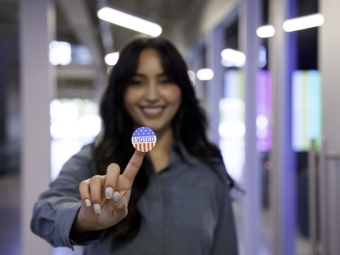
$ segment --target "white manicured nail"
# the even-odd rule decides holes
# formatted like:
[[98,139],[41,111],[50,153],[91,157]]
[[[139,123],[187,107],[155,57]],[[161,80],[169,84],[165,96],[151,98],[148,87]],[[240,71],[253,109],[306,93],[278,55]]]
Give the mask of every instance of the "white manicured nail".
[[88,199],[86,199],[85,202],[86,207],[90,207],[91,205],[91,201]]
[[116,191],[116,192],[113,193],[112,199],[114,203],[116,203],[120,202],[121,198],[121,197],[120,193]]
[[101,210],[101,208],[99,204],[94,204],[93,208],[94,206],[94,210],[96,214],[100,214]]
[[112,198],[113,190],[111,187],[107,187],[105,190],[106,199],[111,199]]

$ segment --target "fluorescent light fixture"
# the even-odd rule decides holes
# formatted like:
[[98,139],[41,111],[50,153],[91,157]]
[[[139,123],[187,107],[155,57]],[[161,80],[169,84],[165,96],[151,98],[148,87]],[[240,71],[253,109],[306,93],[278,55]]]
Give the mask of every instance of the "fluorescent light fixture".
[[204,68],[206,69],[201,69],[197,71],[196,75],[199,80],[210,80],[214,77],[214,73],[213,70],[212,70],[208,68]]
[[275,35],[275,28],[271,25],[267,25],[259,27],[256,31],[257,36],[261,38],[265,38],[272,37]]
[[221,57],[221,62],[222,66],[229,68],[230,67],[243,67],[245,63],[243,64],[241,64],[229,61],[222,58]]
[[108,7],[103,7],[105,8],[100,9],[97,13],[98,18],[117,25],[130,29],[155,37],[159,36],[162,32],[162,27],[157,24],[125,13]]
[[284,31],[289,32],[306,29],[309,28],[321,26],[324,22],[324,18],[322,14],[312,14],[314,15],[310,15],[292,19],[287,20],[283,23],[283,27]]
[[49,45],[49,59],[51,64],[54,65],[69,65],[72,59],[71,54],[71,47],[70,43],[61,41],[51,41]]
[[228,62],[226,64],[229,66],[243,67],[246,61],[246,57],[245,54],[239,51],[232,49],[231,49],[227,48],[229,49],[224,49],[221,53],[221,58]]
[[225,60],[226,59],[221,58],[221,62],[222,66],[227,67],[227,68],[230,67],[234,67],[235,65],[229,61]]
[[116,64],[119,58],[119,52],[113,52],[115,53],[110,53],[106,55],[104,59],[106,64],[110,66],[112,66]]

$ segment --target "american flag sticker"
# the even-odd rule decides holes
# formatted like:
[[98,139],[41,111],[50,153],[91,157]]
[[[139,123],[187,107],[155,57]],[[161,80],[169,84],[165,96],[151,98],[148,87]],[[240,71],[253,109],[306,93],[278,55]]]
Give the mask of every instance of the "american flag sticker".
[[136,150],[143,152],[146,152],[152,150],[152,149],[155,145],[157,140],[157,138],[153,130],[148,127],[141,127],[137,129],[136,129],[133,134],[131,140],[132,138],[132,143]]

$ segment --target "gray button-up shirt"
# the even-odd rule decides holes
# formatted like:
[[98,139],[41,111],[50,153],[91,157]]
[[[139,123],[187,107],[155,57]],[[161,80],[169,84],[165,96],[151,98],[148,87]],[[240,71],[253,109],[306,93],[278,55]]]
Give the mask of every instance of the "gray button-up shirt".
[[222,161],[217,159],[213,169],[189,154],[182,144],[172,146],[169,164],[163,171],[156,173],[147,153],[145,160],[147,164],[150,178],[147,189],[138,202],[138,208],[142,215],[142,224],[137,236],[127,243],[119,244],[112,251],[112,239],[108,235],[104,237],[105,231],[92,232],[81,236],[75,240],[70,239],[70,230],[80,207],[80,197],[78,187],[80,182],[91,177],[96,174],[94,162],[91,155],[91,146],[86,146],[65,164],[58,178],[50,184],[50,189],[41,195],[34,208],[34,212],[31,224],[32,231],[42,237],[54,246],[65,246],[71,248],[75,245],[85,245],[85,255],[107,255],[111,254],[118,255],[231,255],[238,255],[233,215],[229,195],[225,168]]

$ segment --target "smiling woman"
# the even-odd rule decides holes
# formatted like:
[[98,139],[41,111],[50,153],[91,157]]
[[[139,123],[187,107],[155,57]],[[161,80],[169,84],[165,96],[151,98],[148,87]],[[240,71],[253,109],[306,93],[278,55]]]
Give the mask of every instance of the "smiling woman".
[[125,106],[128,112],[134,121],[134,126],[147,126],[154,130],[156,134],[160,133],[171,132],[171,122],[178,110],[181,102],[181,91],[178,85],[173,82],[165,73],[162,66],[160,57],[157,51],[153,49],[144,49],[139,56],[139,64],[135,74],[132,78],[125,92],[124,97]]
[[[66,163],[58,178],[51,184],[51,189],[41,195],[35,206],[32,222],[32,230],[53,245],[71,247],[75,245],[85,245],[85,254],[119,255],[124,254],[136,254],[217,255],[221,254],[238,255],[233,213],[228,191],[233,185],[233,181],[227,173],[218,148],[207,140],[205,131],[207,124],[206,117],[196,98],[186,65],[176,48],[167,40],[160,38],[148,38],[144,37],[133,40],[120,51],[120,56],[110,75],[108,86],[103,96],[100,111],[103,122],[103,128],[95,143],[86,146]],[[136,128],[144,128],[149,127],[155,131],[157,142],[151,151],[147,152],[135,150],[131,144],[131,136]]]

